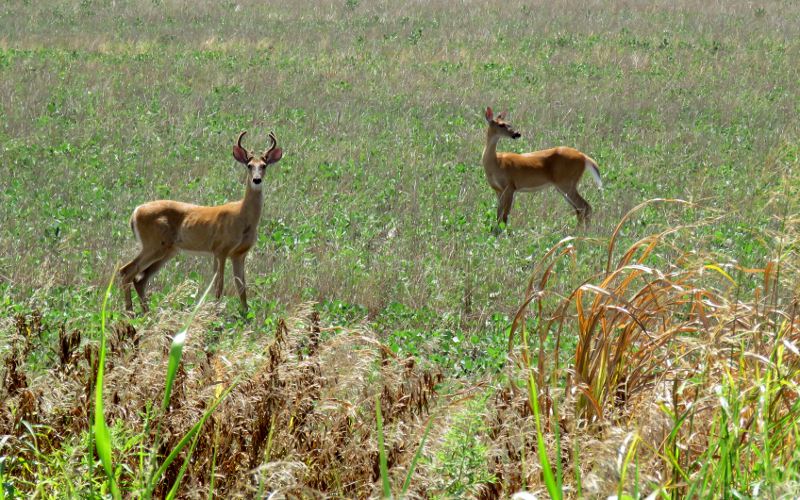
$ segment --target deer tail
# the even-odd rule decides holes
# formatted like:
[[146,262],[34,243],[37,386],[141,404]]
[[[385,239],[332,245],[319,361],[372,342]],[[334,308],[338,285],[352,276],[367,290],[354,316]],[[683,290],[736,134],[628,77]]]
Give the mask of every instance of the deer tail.
[[589,171],[599,189],[603,190],[603,184],[600,175],[599,169],[597,163],[590,157],[584,154],[585,160],[585,170]]

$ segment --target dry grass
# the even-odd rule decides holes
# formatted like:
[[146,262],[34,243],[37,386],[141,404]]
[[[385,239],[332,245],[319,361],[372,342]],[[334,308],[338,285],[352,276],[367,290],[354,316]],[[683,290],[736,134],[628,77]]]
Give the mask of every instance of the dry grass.
[[[170,335],[179,329],[179,317],[160,317],[147,332],[138,332],[124,321],[116,324],[109,343],[107,410],[108,420],[139,439],[115,459],[126,465],[119,484],[136,492],[137,451],[149,446],[155,426],[165,429],[158,453],[164,457],[226,386],[236,385],[203,428],[181,490],[184,497],[204,497],[213,483],[215,495],[247,497],[278,492],[289,497],[380,497],[375,398],[380,397],[390,481],[396,487],[402,483],[430,418],[435,421],[408,494],[423,497],[446,494],[444,454],[466,411],[480,418],[470,445],[487,451],[475,455],[484,478],[458,491],[479,498],[498,498],[522,490],[544,493],[531,401],[524,386],[530,372],[535,375],[550,462],[560,468],[566,497],[600,497],[617,493],[699,495],[759,489],[777,497],[797,494],[791,464],[798,462],[796,418],[800,415],[800,321],[795,272],[797,240],[785,240],[784,251],[758,270],[713,264],[706,256],[686,251],[670,262],[661,258],[679,250],[669,241],[687,228],[678,227],[648,237],[619,252],[615,249],[616,235],[636,215],[630,213],[607,242],[609,268],[563,296],[548,290],[557,277],[555,264],[578,250],[567,239],[540,260],[511,331],[509,362],[502,377],[489,377],[469,387],[411,359],[397,358],[368,328],[325,330],[316,312],[304,306],[289,320],[278,322],[271,340],[253,337],[227,352],[210,353],[203,338],[216,319],[215,307],[206,307],[192,328],[169,411],[160,422],[149,420],[152,402],[159,400]],[[63,332],[58,343],[59,366],[44,376],[28,377],[17,359],[42,328],[40,317],[18,317],[17,334],[6,357],[0,433],[10,435],[11,456],[5,460],[21,492],[51,472],[44,457],[86,431],[96,355],[93,342],[80,347],[80,332]],[[578,338],[574,354],[561,355],[562,336],[573,330]],[[174,462],[162,481],[162,495],[176,478],[180,463]],[[786,219],[786,234],[797,234],[797,220]],[[83,463],[69,463],[73,474],[88,474]],[[35,471],[20,464],[39,461]],[[468,402],[484,398],[482,409]]]
[[[268,342],[256,342],[241,350],[213,355],[206,353],[202,334],[215,315],[208,307],[190,330],[185,357],[174,386],[170,409],[163,422],[153,421],[147,410],[161,395],[170,332],[178,331],[177,318],[161,318],[156,327],[141,333],[126,323],[117,323],[111,336],[106,378],[107,395],[106,416],[111,423],[122,424],[128,434],[141,436],[139,443],[117,458],[130,471],[137,471],[138,451],[154,438],[154,429],[161,427],[164,437],[156,447],[165,455],[201,416],[212,400],[244,370],[249,371],[218,408],[202,432],[182,489],[187,497],[204,497],[213,479],[216,495],[250,497],[260,491],[283,491],[286,495],[315,496],[333,492],[350,497],[366,497],[375,493],[373,485],[378,478],[378,458],[374,404],[376,395],[381,401],[389,467],[395,475],[401,473],[415,452],[427,417],[439,401],[436,387],[442,380],[438,372],[420,369],[413,359],[399,359],[367,330],[321,332],[318,315],[304,308],[296,318],[278,323],[274,338]],[[47,375],[27,381],[13,354],[6,357],[1,434],[12,436],[6,466],[21,484],[32,488],[39,474],[56,473],[47,469],[25,472],[23,464],[59,448],[63,441],[87,431],[96,351],[93,344],[87,344],[82,355],[75,353],[74,333],[62,337],[64,364]],[[167,472],[162,488],[167,488],[175,479],[181,464],[176,462]],[[28,333],[38,320],[19,318],[20,334]],[[134,476],[123,473],[119,484],[135,490]],[[36,447],[24,446],[32,426],[36,431]],[[24,349],[26,336],[13,344]]]
[[[608,269],[554,302],[548,300],[553,261],[570,256],[576,251],[569,240],[554,248],[533,275],[526,300],[511,330],[523,330],[529,304],[534,304],[536,321],[530,333],[539,348],[534,361],[526,344],[514,351],[522,371],[533,370],[544,406],[543,415],[551,431],[559,425],[565,469],[580,467],[584,483],[568,485],[573,494],[580,485],[588,496],[609,495],[618,490],[647,492],[655,489],[680,494],[704,495],[754,487],[757,482],[774,496],[797,494],[793,474],[770,476],[764,453],[776,465],[796,462],[797,431],[795,423],[800,407],[800,312],[796,287],[797,274],[790,271],[796,260],[796,249],[788,261],[779,252],[761,269],[745,269],[732,265],[717,265],[705,255],[685,251],[662,269],[649,263],[669,249],[668,235],[688,229],[679,227],[642,239],[616,257],[613,246],[624,219],[608,242]],[[528,457],[528,477],[516,479],[510,491],[539,483],[531,423],[525,433],[518,431],[530,418],[530,403],[524,391],[500,391],[503,413],[495,420],[504,443],[516,445],[506,457]],[[577,331],[578,345],[566,366],[559,363],[559,347],[564,331]],[[498,476],[507,477],[521,468],[508,465],[519,460],[497,460]],[[729,462],[734,470],[722,479],[708,461]],[[544,348],[548,335],[553,337],[556,349],[548,353]],[[629,451],[637,460],[623,467]],[[785,242],[785,248],[797,248],[797,239]],[[554,420],[554,407],[560,408],[560,420]],[[576,463],[572,454],[578,448],[581,456]],[[796,228],[796,220],[785,223]]]

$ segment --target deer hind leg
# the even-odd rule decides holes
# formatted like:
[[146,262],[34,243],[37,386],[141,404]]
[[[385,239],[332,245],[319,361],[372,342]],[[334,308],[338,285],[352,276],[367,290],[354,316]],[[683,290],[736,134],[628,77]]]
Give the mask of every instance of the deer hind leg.
[[133,312],[133,307],[132,300],[131,285],[135,285],[135,283],[140,274],[155,262],[160,260],[162,256],[160,253],[147,252],[143,249],[136,257],[120,269],[120,274],[125,300],[126,311]]
[[131,285],[138,271],[138,261],[140,260],[140,256],[138,256],[122,267],[119,272],[121,279],[125,303],[125,307],[128,312],[133,312],[133,307],[132,300]]
[[577,189],[573,189],[569,190],[559,190],[564,197],[573,207],[575,209],[579,227],[584,229],[590,220],[592,212],[591,205],[578,193]]
[[142,309],[146,313],[149,309],[148,303],[146,299],[146,290],[150,280],[156,273],[160,271],[169,260],[175,255],[176,251],[173,250],[169,252],[164,256],[151,264],[137,275],[133,282],[133,285],[139,297]]

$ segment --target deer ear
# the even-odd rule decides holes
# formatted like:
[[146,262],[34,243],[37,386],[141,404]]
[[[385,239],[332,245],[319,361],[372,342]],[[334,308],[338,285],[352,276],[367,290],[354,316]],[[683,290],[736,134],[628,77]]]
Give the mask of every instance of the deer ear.
[[248,154],[245,149],[237,145],[233,145],[233,155],[235,159],[239,162],[243,164],[247,164],[250,158]]
[[503,111],[498,115],[498,119],[503,120],[505,120],[507,115],[507,111]]
[[282,148],[276,148],[269,152],[267,156],[263,158],[266,164],[270,164],[278,162],[282,157]]
[[493,119],[493,112],[490,106],[486,108],[485,117],[487,121],[487,122],[491,122]]

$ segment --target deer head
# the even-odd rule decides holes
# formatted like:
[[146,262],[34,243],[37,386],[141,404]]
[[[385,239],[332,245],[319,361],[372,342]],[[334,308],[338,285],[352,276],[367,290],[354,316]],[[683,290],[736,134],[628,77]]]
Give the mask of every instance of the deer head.
[[506,136],[516,140],[522,135],[513,128],[506,120],[507,112],[502,112],[495,116],[492,111],[491,107],[487,107],[485,115],[486,120],[493,134],[497,134],[499,136]]
[[277,146],[277,142],[274,133],[270,132],[269,136],[271,141],[271,146],[257,158],[241,145],[242,137],[248,132],[244,131],[240,133],[236,143],[233,148],[233,155],[236,160],[246,166],[248,170],[248,186],[260,191],[264,173],[268,165],[278,162],[282,156],[282,149]]

